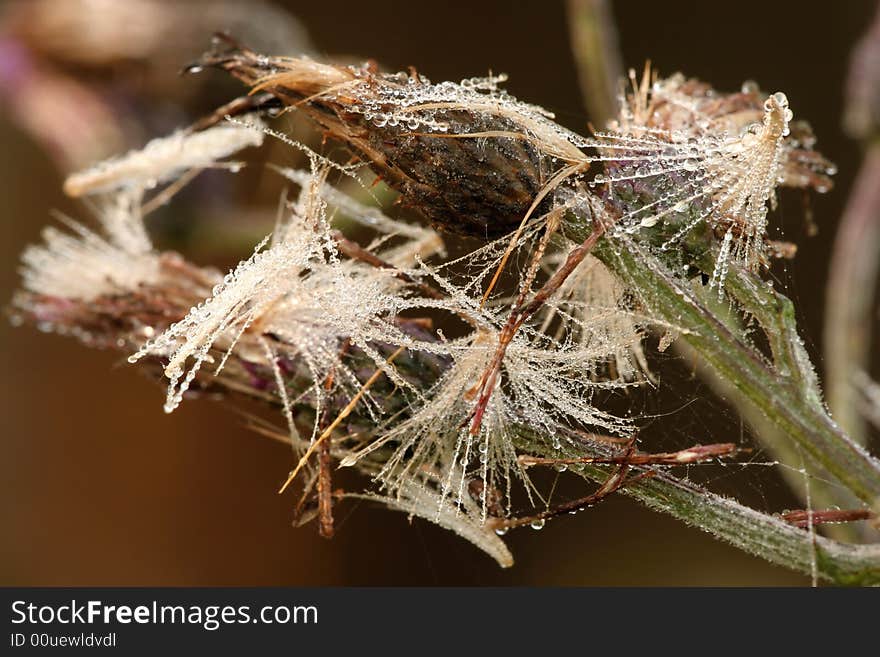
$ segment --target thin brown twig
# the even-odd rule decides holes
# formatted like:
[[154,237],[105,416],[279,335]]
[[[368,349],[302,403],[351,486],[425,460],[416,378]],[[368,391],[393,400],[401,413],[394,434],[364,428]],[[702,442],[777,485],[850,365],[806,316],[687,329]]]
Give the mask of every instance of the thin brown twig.
[[655,472],[649,471],[640,473],[632,477],[627,477],[632,465],[629,459],[635,455],[636,438],[634,436],[629,442],[627,452],[622,458],[614,472],[608,477],[598,490],[587,496],[567,502],[550,509],[531,515],[512,518],[491,518],[487,520],[487,525],[495,529],[504,529],[532,525],[563,514],[578,511],[598,503],[613,493],[631,483],[653,476]]
[[518,302],[519,308],[515,306],[500,333],[498,346],[489,365],[483,374],[480,381],[478,401],[471,414],[472,419],[470,431],[471,435],[477,435],[497,381],[506,351],[519,329],[560,287],[589,253],[601,237],[605,234],[606,226],[603,221],[595,221],[593,230],[583,243],[571,250],[565,261],[550,278],[535,294],[529,303],[521,303],[523,299],[522,294]]
[[414,286],[429,298],[438,299],[444,298],[443,294],[431,286],[415,279],[404,272],[400,271],[394,266],[346,237],[339,231],[333,231],[332,236],[340,251],[349,258],[368,264],[379,269],[395,270],[395,277],[402,281]]
[[[317,495],[318,501],[319,533],[323,538],[332,538],[334,534],[334,523],[332,511],[333,506],[331,466],[332,462],[331,447],[329,441],[322,441],[318,454]],[[331,368],[326,378],[324,385],[325,392],[329,394],[332,390],[335,379],[335,368]],[[321,417],[321,428],[323,432],[329,421],[329,404]],[[350,340],[346,339],[340,348],[339,356],[340,360],[349,349],[351,344]]]
[[685,465],[699,463],[716,458],[728,457],[733,456],[743,451],[736,445],[732,443],[718,443],[707,445],[697,445],[684,449],[672,452],[650,453],[637,452],[618,456],[604,457],[588,457],[559,459],[538,457],[523,455],[519,457],[519,463],[524,466],[541,465],[611,464],[627,463],[631,465]]
[[[363,396],[385,371],[378,367],[370,377],[337,416],[336,418],[310,446],[279,490],[279,494],[283,493],[291,484],[312,453],[327,439],[338,426],[351,412]],[[386,359],[386,364],[390,365],[406,348],[401,346]]]
[[334,522],[332,510],[332,505],[331,452],[329,441],[323,441],[320,446],[318,456],[318,474],[317,487],[318,503],[319,535],[324,538],[332,538],[334,534]]
[[857,509],[853,510],[822,510],[818,511],[808,510],[798,510],[786,512],[779,515],[781,519],[797,527],[805,529],[811,525],[815,525],[827,523],[841,523],[875,519],[878,515],[867,509]]
[[241,96],[217,108],[209,114],[199,119],[187,128],[186,133],[198,132],[214,126],[227,119],[227,117],[238,116],[253,112],[264,111],[268,109],[280,109],[281,104],[273,94],[267,92],[254,95]]

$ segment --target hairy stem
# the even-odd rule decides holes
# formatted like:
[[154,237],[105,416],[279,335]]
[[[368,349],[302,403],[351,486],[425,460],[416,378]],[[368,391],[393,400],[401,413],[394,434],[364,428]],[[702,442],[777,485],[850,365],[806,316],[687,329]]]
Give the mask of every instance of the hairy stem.
[[[768,339],[775,370],[780,373],[802,392],[804,403],[811,406],[823,415],[827,415],[818,378],[797,331],[794,305],[789,299],[753,275],[742,271],[734,271],[726,283],[726,291],[738,302],[739,306],[756,320]],[[762,416],[749,424],[757,429],[761,442],[783,463],[794,464],[800,460],[800,452],[796,444],[779,427]],[[849,507],[858,503],[850,491],[841,488],[828,481],[828,471],[813,464],[810,470],[815,480],[810,484],[812,501],[821,508]],[[845,524],[827,527],[828,533],[840,539],[857,537],[854,526]],[[783,476],[795,492],[803,488],[803,480],[796,470],[783,471]],[[745,418],[758,415],[748,404],[741,401],[739,407]]]
[[[698,528],[738,548],[774,563],[807,574],[811,573],[814,563],[821,578],[839,585],[880,585],[880,545],[850,545],[819,536],[812,537],[809,532],[797,528],[775,516],[757,511],[659,470],[651,476],[626,485],[620,491],[652,509],[666,513],[690,525]],[[582,456],[581,448],[564,444],[561,450],[552,449],[547,441],[523,432],[518,440],[523,451],[559,458]],[[606,468],[590,465],[572,465],[570,469],[587,479],[599,483],[607,481],[609,472]]]
[[[579,74],[585,102],[593,119],[598,122],[605,111],[616,113],[615,80],[623,79],[623,71],[611,9],[604,0],[568,0],[568,15],[572,50]],[[754,285],[740,285],[739,276],[728,285],[741,305],[756,317],[770,338],[775,362],[799,378],[809,392],[811,402],[821,407],[821,393],[813,370],[797,336],[792,303],[784,297],[776,295],[767,308],[767,299],[775,292],[756,289]],[[794,463],[798,448],[782,429],[733,384],[704,362],[687,342],[679,341],[678,352],[691,363],[698,374],[714,391],[728,400],[752,429],[755,436],[776,459],[786,463]],[[859,329],[844,312],[830,311],[827,317],[826,331],[827,335],[826,351],[829,355],[829,395],[832,407],[840,416],[842,426],[849,432],[851,426],[856,431],[855,440],[863,444],[863,425],[854,408],[851,395],[840,399],[852,389],[846,379],[851,373],[851,359],[831,357],[832,350],[857,349],[854,343]],[[814,465],[812,472],[821,479],[814,482],[812,493],[813,501],[824,508],[836,505],[850,506],[854,503],[852,494],[824,482],[825,472]],[[829,298],[839,298],[838,304],[852,308],[867,297],[869,302],[874,288],[872,282],[857,289],[868,291],[852,294],[829,293]],[[849,244],[846,262],[838,266],[844,276],[867,259],[847,259],[854,249],[869,250],[876,255],[873,245],[879,239],[866,239],[860,246]],[[858,533],[852,526],[843,524],[826,528],[827,533],[839,539],[854,539]],[[797,495],[802,496],[802,476],[794,470],[783,470],[782,476]],[[840,281],[852,291],[854,283],[851,275]],[[878,159],[874,177],[880,176],[880,156]],[[874,232],[880,231],[880,223],[874,222]],[[703,270],[712,271],[712,264]],[[870,311],[862,302],[864,312]],[[835,385],[840,380],[846,385]]]
[[[880,506],[880,462],[848,437],[828,415],[820,401],[813,401],[817,393],[814,380],[805,372],[809,363],[804,353],[795,353],[797,371],[778,370],[752,346],[744,342],[704,305],[690,289],[672,277],[664,265],[652,254],[633,241],[611,243],[606,239],[595,249],[595,254],[630,287],[637,292],[646,309],[660,319],[683,329],[681,337],[720,375],[738,389],[749,403],[795,442],[812,458],[872,509]],[[745,285],[744,274],[731,269],[730,282]],[[584,234],[590,229],[586,223],[579,228]]]
[[[733,406],[773,460],[788,464],[798,463],[800,454],[795,443],[757,408],[749,402],[736,387],[716,374],[684,340],[675,342],[677,353],[684,357],[688,363],[694,367],[697,374],[717,396]],[[858,501],[843,488],[827,481],[828,474],[814,465],[810,470],[810,500],[816,509],[858,506]],[[796,469],[780,468],[780,475],[796,495],[803,505],[807,505],[804,475]],[[859,538],[858,526],[847,523],[825,525],[823,529],[825,534],[837,540],[856,543]]]

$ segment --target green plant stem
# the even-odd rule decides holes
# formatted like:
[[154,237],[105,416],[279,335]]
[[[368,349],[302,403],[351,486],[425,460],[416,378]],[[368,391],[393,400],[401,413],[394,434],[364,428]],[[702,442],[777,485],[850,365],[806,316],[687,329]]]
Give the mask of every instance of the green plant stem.
[[[715,373],[684,340],[674,343],[674,348],[695,370],[697,374],[719,398],[733,406],[773,460],[787,464],[797,464],[802,456],[796,445],[758,409],[747,401],[737,388]],[[813,464],[809,469],[811,477],[809,501],[814,509],[855,508],[860,502],[845,489],[828,481],[829,477],[826,472]],[[805,507],[808,503],[804,476],[800,471],[790,468],[779,468],[781,476]],[[850,523],[824,525],[823,534],[840,541],[859,542],[859,527]]]
[[[690,289],[674,278],[657,258],[632,240],[609,242],[609,237],[600,242],[594,254],[636,292],[647,310],[659,319],[681,328],[681,337],[719,374],[739,390],[745,399],[795,442],[812,458],[872,509],[880,508],[880,462],[851,440],[830,418],[820,403],[813,403],[814,384],[804,372],[807,363],[799,365],[797,372],[778,371],[752,346],[739,339],[723,322],[707,309]],[[744,274],[731,267],[728,284],[740,281]],[[590,231],[585,223],[568,229],[585,236]]]
[[[852,272],[859,262],[875,262],[870,259],[851,259],[848,254],[839,267],[838,284],[832,278],[828,296],[831,300],[826,322],[826,348],[828,367],[830,405],[846,430],[855,432],[852,436],[858,443],[863,444],[864,424],[852,403],[851,384],[852,363],[865,360],[854,356],[866,353],[864,334],[860,328],[865,322],[853,322],[852,314],[870,312],[863,300],[873,298],[874,281],[865,282],[866,276],[859,276],[861,286],[854,286]],[[599,125],[614,115],[616,104],[616,84],[624,76],[614,23],[608,3],[603,0],[568,0],[568,21],[573,54],[580,78],[581,89],[590,115]],[[756,438],[780,461],[789,463],[797,448],[778,425],[767,418],[765,412],[705,363],[691,347],[678,351],[690,361],[701,378],[716,392],[725,396],[750,426]],[[775,320],[783,318],[783,312],[771,318],[774,322],[761,322],[774,344],[774,357],[796,355],[788,347],[788,335],[797,338],[790,301],[785,311],[792,320],[777,333]],[[852,496],[818,480],[812,491],[814,502],[820,505],[852,505]],[[813,401],[821,405],[821,394],[811,366],[807,371],[789,367],[807,386]],[[797,495],[801,489],[799,472],[785,471],[782,475]],[[829,528],[829,532],[838,538],[853,537],[856,533],[849,527],[842,525]],[[873,250],[876,241],[860,237],[857,245],[850,244],[850,249]],[[769,316],[757,302],[753,310],[767,320]],[[746,294],[740,301],[756,300],[754,295]],[[822,469],[813,467],[815,475],[822,477]],[[880,229],[880,222],[874,221],[875,232]],[[832,305],[838,306],[841,310],[830,311]]]
[[[768,339],[775,371],[783,373],[788,380],[803,393],[805,404],[809,404],[821,414],[827,415],[818,378],[797,331],[794,303],[754,275],[737,270],[724,288],[738,303],[741,308],[758,322]],[[756,418],[755,408],[741,402],[738,406],[746,419],[752,417],[751,425],[756,427],[762,443],[783,463],[794,464],[799,462],[801,453],[789,437],[765,417]],[[811,486],[811,499],[819,508],[846,507],[854,507],[858,502],[851,492],[829,482],[827,471],[813,463],[810,469],[815,479]],[[845,538],[855,540],[858,535],[853,525],[829,526],[828,533],[840,539]],[[783,474],[794,491],[801,489],[798,485],[799,472],[787,469]],[[844,425],[843,429],[851,440],[851,435]],[[714,265],[707,262],[702,264],[707,268]]]
[[[757,511],[661,471],[655,471],[654,476],[641,479],[625,486],[622,492],[654,510],[661,511],[702,530],[738,548],[779,565],[808,574],[815,568],[818,577],[840,585],[880,585],[880,545],[850,545],[819,536],[795,527],[772,515]],[[520,448],[529,453],[556,458],[576,458],[584,455],[580,446],[564,444],[560,451],[550,447],[549,442],[523,432],[519,438]],[[571,470],[589,480],[599,483],[605,481],[610,473],[609,469],[591,465],[569,466]]]

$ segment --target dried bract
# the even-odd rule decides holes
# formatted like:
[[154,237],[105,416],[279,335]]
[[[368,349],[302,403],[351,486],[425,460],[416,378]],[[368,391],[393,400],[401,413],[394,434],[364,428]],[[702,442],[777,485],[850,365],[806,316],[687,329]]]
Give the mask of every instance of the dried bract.
[[517,226],[558,166],[554,161],[581,162],[585,159],[577,145],[582,139],[552,121],[552,114],[538,107],[517,101],[497,86],[505,77],[472,78],[458,83],[433,84],[418,73],[381,74],[371,66],[343,67],[322,64],[303,58],[266,57],[235,45],[206,55],[197,66],[216,66],[226,70],[257,91],[267,91],[309,114],[330,136],[342,141],[365,160],[388,184],[403,193],[405,200],[442,229],[484,237],[505,234]]
[[803,148],[813,146],[807,128],[799,124],[796,137],[791,134],[792,113],[785,95],[781,91],[763,98],[756,86],[748,82],[739,94],[720,95],[704,84],[676,75],[661,81],[647,71],[639,83],[632,74],[633,92],[622,100],[621,117],[609,125],[609,131],[596,133],[597,145],[607,170],[590,180],[592,186],[605,185],[607,196],[617,205],[620,216],[617,228],[634,234],[650,228],[662,241],[663,250],[676,246],[699,224],[708,225],[721,239],[712,284],[722,285],[729,257],[734,257],[745,269],[756,270],[766,262],[767,217],[768,205],[775,205],[775,189],[781,184],[815,187],[823,192],[831,186],[826,174],[833,173],[833,167],[818,155]]
[[71,175],[64,183],[64,192],[75,197],[122,188],[149,189],[178,176],[186,171],[214,166],[215,162],[247,147],[261,145],[264,135],[257,127],[243,126],[229,123],[212,127],[200,132],[190,133],[180,131],[166,137],[153,140],[141,149],[102,163],[88,170]]

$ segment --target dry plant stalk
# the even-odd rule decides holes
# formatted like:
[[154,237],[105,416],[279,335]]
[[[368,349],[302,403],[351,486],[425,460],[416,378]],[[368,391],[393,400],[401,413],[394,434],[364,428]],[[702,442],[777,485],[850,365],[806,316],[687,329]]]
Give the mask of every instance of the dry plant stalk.
[[[768,243],[766,227],[778,184],[827,191],[833,167],[815,150],[809,126],[795,122],[784,93],[764,94],[752,83],[729,95],[678,74],[664,79],[648,68],[621,91],[619,115],[587,138],[560,127],[545,109],[516,100],[501,89],[502,76],[434,84],[415,71],[386,75],[373,66],[333,66],[308,59],[264,56],[224,38],[191,68],[220,67],[249,86],[253,101],[234,100],[190,129],[68,180],[67,190],[102,198],[104,235],[48,233],[46,245],[25,253],[23,290],[13,302],[16,316],[100,345],[124,348],[168,379],[167,412],[193,391],[213,389],[265,399],[282,410],[287,430],[262,429],[291,444],[295,465],[281,489],[299,483],[298,519],[318,516],[321,534],[333,534],[333,505],[362,496],[446,526],[507,566],[513,558],[497,534],[526,523],[536,528],[554,516],[589,506],[620,490],[768,559],[836,581],[876,582],[880,577],[880,556],[875,549],[844,545],[816,535],[813,521],[804,530],[706,491],[676,474],[675,467],[737,456],[734,445],[716,444],[654,454],[636,448],[640,418],[613,413],[606,397],[637,395],[651,377],[641,338],[650,330],[681,336],[792,433],[793,438],[869,507],[880,499],[880,463],[823,423],[824,411],[811,367],[795,343],[796,331],[772,338],[780,296],[758,277],[778,249]],[[142,216],[207,166],[274,133],[260,122],[280,109],[307,113],[327,137],[346,146],[355,159],[341,165],[311,152],[309,171],[279,171],[301,191],[253,254],[224,276],[152,250]],[[332,184],[333,176],[355,176],[368,166],[434,225],[430,228],[403,222],[345,196]],[[696,295],[703,275],[715,293],[767,331],[772,357],[727,329]],[[565,467],[599,483],[598,490],[552,507],[527,470],[535,466]],[[478,236],[485,244],[459,259],[448,260],[440,232]],[[366,478],[365,491],[331,491],[332,464],[358,469]],[[371,228],[375,239],[364,247],[341,233],[333,222],[338,212]],[[75,267],[85,261],[97,276],[77,278]],[[447,325],[456,325],[460,337],[446,337]],[[776,409],[800,394],[794,409]],[[869,517],[855,509],[845,520]]]

